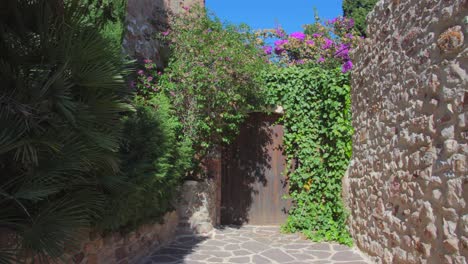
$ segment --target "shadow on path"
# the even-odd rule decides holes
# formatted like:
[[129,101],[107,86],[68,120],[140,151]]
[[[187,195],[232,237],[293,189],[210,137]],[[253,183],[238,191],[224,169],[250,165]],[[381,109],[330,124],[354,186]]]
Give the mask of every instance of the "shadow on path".
[[278,123],[281,116],[277,114],[251,113],[240,129],[240,133],[231,144],[223,147],[222,176],[221,215],[221,225],[241,225],[245,224],[256,225],[267,225],[284,223],[291,202],[281,198],[288,193],[285,171],[286,158],[283,152],[283,126]]
[[193,254],[200,250],[200,244],[209,239],[210,239],[210,236],[181,235],[176,238],[176,240],[169,245],[163,247],[158,250],[146,259],[143,263],[147,264],[160,263],[191,263],[185,260],[187,256]]
[[280,232],[279,226],[243,226],[239,227],[229,226],[215,229],[207,236],[185,235],[179,235],[173,243],[156,251],[140,263],[149,264],[196,264],[229,263],[268,264],[365,264],[371,263],[359,252],[355,249],[333,243],[319,243],[304,239],[301,234],[285,234]]

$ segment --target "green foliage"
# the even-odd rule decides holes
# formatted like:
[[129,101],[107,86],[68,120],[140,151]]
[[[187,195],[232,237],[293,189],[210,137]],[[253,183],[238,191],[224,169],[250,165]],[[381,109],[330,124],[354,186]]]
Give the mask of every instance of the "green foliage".
[[[126,8],[127,0],[82,0],[79,1],[84,8],[86,8],[87,13],[89,18],[92,22],[104,24],[108,22],[113,22],[124,21],[125,17]],[[65,0],[68,1],[74,1],[72,0]]]
[[[85,17],[86,21],[92,25],[96,26],[100,28],[101,35],[110,40],[110,44],[111,42],[119,48],[123,38],[125,15],[126,10],[127,0],[80,0],[81,7],[85,10]],[[74,0],[72,0],[65,0],[70,2]]]
[[15,233],[16,248],[0,249],[0,262],[6,262],[17,254],[18,258],[35,257],[45,263],[48,256],[55,258],[61,256],[65,245],[72,246],[81,239],[79,231],[95,222],[103,210],[107,193],[115,190],[120,181],[118,176],[119,166],[118,154],[121,134],[121,114],[131,109],[123,101],[125,84],[123,76],[128,72],[121,58],[120,50],[109,44],[109,40],[101,36],[99,27],[91,26],[83,19],[85,11],[74,5],[52,5],[61,1],[35,0],[9,0],[1,2],[6,11],[0,18],[0,123],[2,127],[0,134],[0,230]]
[[372,11],[374,7],[378,0],[343,0],[343,10],[344,16],[349,18],[353,18],[355,22],[355,28],[359,31],[362,36],[366,36],[366,27],[367,29],[366,18],[368,13]]
[[135,103],[136,112],[124,118],[124,139],[122,149],[122,172],[126,179],[126,184],[120,193],[114,195],[107,206],[108,210],[105,217],[99,224],[104,230],[112,230],[124,228],[131,229],[143,223],[157,220],[172,208],[172,201],[177,188],[190,164],[190,160],[193,155],[190,142],[184,141],[179,143],[177,136],[181,125],[173,113],[168,98],[161,94],[147,100],[136,96]]
[[333,240],[345,244],[351,244],[351,238],[346,229],[346,213],[341,198],[341,180],[346,170],[351,154],[351,140],[352,132],[350,108],[350,90],[348,74],[343,74],[339,68],[329,69],[316,66],[311,68],[292,67],[279,68],[264,75],[271,105],[282,105],[285,113],[283,119],[285,130],[284,141],[286,154],[289,160],[296,162],[296,168],[289,176],[290,194],[295,204],[290,211],[287,223],[283,227],[285,231],[294,232],[300,231],[315,240]]
[[260,101],[262,86],[258,73],[267,66],[267,60],[257,48],[255,36],[246,25],[237,26],[221,23],[218,19],[207,15],[205,10],[200,8],[193,8],[182,15],[175,18],[167,37],[172,51],[170,62],[160,80],[160,90],[171,97],[177,115],[180,119],[183,126],[183,136],[192,139],[196,158],[195,165],[203,159],[212,146],[229,142],[236,133],[247,112],[255,108]]

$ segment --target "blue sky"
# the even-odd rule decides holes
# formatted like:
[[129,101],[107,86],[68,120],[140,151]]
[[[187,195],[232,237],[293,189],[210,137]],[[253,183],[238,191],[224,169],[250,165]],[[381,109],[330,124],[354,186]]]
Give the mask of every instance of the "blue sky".
[[342,14],[342,0],[291,0],[287,1],[271,0],[206,0],[206,6],[224,21],[228,21],[234,23],[245,23],[249,25],[254,29],[274,28],[277,23],[279,24],[289,33],[297,31],[302,31],[301,25],[313,23],[314,19],[314,13],[313,8],[316,7],[320,16],[325,19],[330,19]]

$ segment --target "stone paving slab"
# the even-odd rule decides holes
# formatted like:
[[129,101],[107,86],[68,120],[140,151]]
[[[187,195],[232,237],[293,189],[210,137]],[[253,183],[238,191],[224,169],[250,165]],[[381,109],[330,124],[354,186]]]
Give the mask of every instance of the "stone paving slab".
[[263,226],[244,226],[242,227],[231,227],[219,228],[204,236],[182,234],[178,235],[173,243],[156,251],[141,262],[143,264],[198,264],[235,263],[258,264],[365,264],[371,263],[359,252],[355,249],[332,243],[318,243],[308,240],[297,234],[284,234],[280,233],[279,227]]

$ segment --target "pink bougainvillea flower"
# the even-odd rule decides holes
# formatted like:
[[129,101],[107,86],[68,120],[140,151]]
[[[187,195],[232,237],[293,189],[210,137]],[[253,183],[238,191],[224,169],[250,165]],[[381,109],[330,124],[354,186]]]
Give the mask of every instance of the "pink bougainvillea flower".
[[328,24],[334,24],[340,19],[338,18],[333,18],[332,20],[328,20]]
[[300,32],[293,32],[295,33],[291,33],[290,36],[292,38],[302,41],[305,39],[306,35],[304,33]]
[[322,49],[328,49],[332,47],[333,43],[333,41],[327,38],[324,39],[325,43],[322,45]]
[[153,77],[151,76],[146,79],[150,82],[153,80]]
[[324,57],[320,57],[317,61],[318,63],[322,63],[325,62],[325,58]]
[[349,71],[353,68],[353,64],[352,61],[349,60],[345,62],[342,66],[342,72],[345,73]]
[[315,44],[316,43],[312,40],[308,40],[305,42],[309,45],[314,46]]
[[318,38],[322,36],[323,35],[319,33],[315,33],[312,35],[314,38]]
[[148,59],[146,59],[145,58],[144,63],[152,63],[152,60]]
[[143,75],[144,73],[144,71],[142,70],[138,70],[137,74],[139,75]]
[[187,11],[190,11],[191,8],[188,6],[183,6],[182,8]]
[[347,24],[348,29],[350,29],[354,27],[355,23],[354,19],[350,18],[348,21],[348,26]]
[[349,53],[350,45],[348,44],[340,44],[335,54],[335,57],[341,58],[345,60],[349,60]]
[[277,46],[281,46],[288,43],[290,41],[286,40],[278,40],[274,42],[274,45]]
[[272,54],[272,47],[270,46],[263,46],[262,48],[265,54],[268,55]]
[[277,42],[276,40],[274,44],[275,46],[275,50],[274,48],[275,54],[279,55],[284,52],[285,48],[284,50],[284,45],[290,42],[287,40],[277,40]]
[[168,30],[163,32],[162,33],[163,36],[168,36],[170,33],[170,31]]
[[282,27],[278,25],[275,30],[277,35],[281,38],[284,38],[285,36],[283,29],[281,28]]
[[280,47],[275,47],[274,51],[275,53],[275,54],[279,55],[283,53],[285,51],[284,48]]

